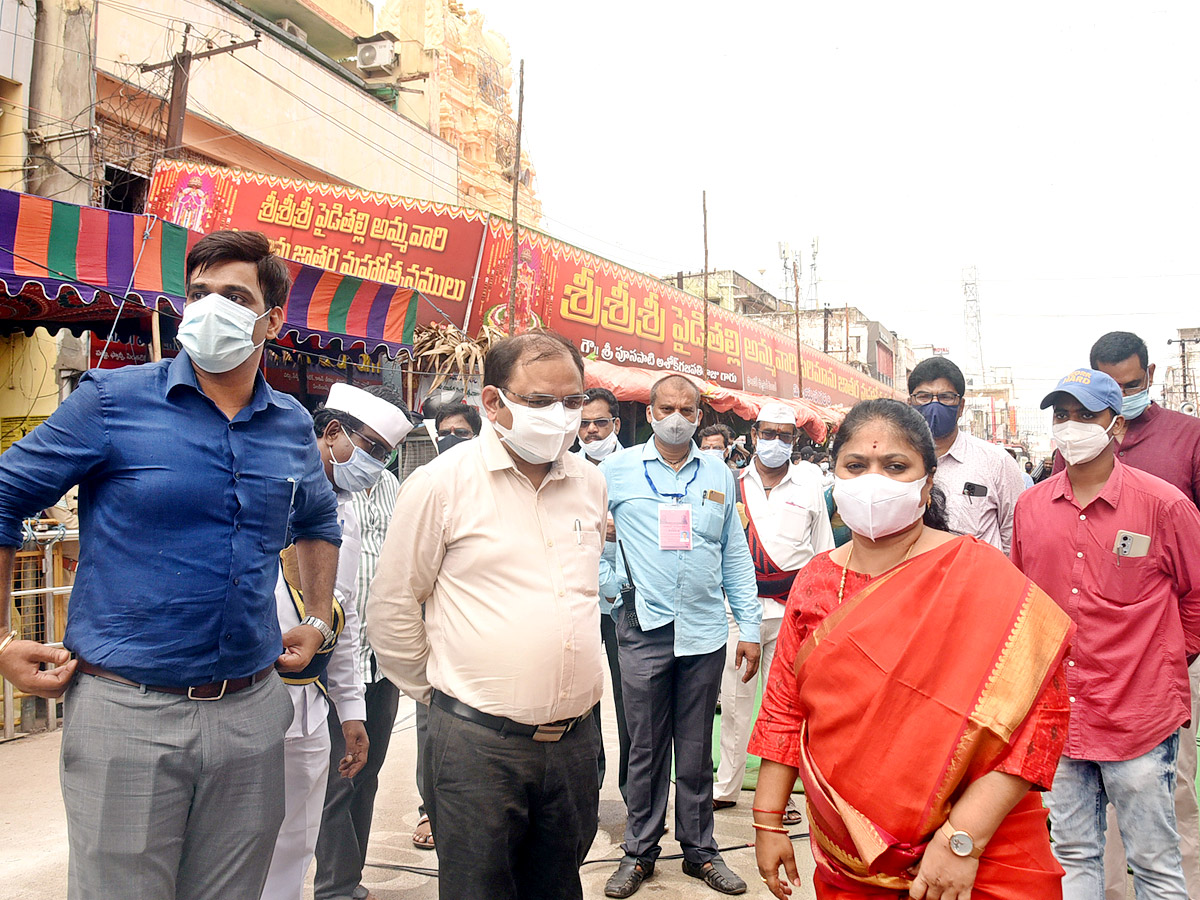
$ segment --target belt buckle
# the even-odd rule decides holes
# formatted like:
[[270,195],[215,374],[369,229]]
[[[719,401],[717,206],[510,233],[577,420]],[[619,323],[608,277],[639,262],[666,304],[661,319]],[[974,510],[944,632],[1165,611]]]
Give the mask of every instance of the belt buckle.
[[225,694],[228,683],[228,678],[221,682],[220,692],[216,696],[208,697],[197,696],[193,693],[197,688],[197,686],[189,687],[187,693],[187,699],[197,701],[213,701],[222,699]]
[[558,742],[570,728],[570,725],[554,724],[540,725],[532,736],[533,740],[540,742]]

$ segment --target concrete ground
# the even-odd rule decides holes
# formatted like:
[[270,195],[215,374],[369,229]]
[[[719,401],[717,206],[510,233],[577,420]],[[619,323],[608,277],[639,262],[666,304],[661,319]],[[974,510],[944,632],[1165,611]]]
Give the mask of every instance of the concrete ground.
[[[59,900],[66,895],[67,865],[66,824],[58,780],[59,732],[30,735],[0,745],[0,871],[3,882],[0,894],[10,900]],[[433,900],[437,899],[436,853],[413,848],[410,837],[417,822],[418,798],[413,775],[416,753],[412,701],[402,698],[396,728],[382,776],[364,882],[380,900]],[[615,770],[617,755],[615,720],[610,701],[604,701],[604,734],[610,767],[601,796],[599,830],[583,871],[584,898],[603,898],[603,886],[621,856],[625,812],[616,783]],[[752,794],[744,791],[737,807],[716,813],[716,837],[726,862],[748,883],[747,897],[771,897],[758,878],[751,844],[750,810]],[[680,860],[664,858],[636,896],[642,899],[713,898],[720,896],[702,883],[682,874]],[[804,888],[793,893],[794,900],[809,900],[815,896],[811,884],[812,862],[806,838],[795,841]],[[681,852],[671,833],[663,838],[663,857]],[[311,869],[304,897],[311,897]]]

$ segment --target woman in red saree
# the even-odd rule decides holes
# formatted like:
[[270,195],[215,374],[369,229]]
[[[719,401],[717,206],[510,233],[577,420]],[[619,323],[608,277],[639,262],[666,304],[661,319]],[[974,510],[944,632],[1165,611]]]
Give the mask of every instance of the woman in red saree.
[[792,845],[780,818],[798,773],[805,784],[818,900],[919,898],[926,900],[1060,900],[1062,870],[1052,855],[1038,789],[1049,788],[1066,735],[1068,708],[1061,665],[1073,628],[1067,615],[991,546],[945,531],[944,500],[932,483],[936,460],[931,434],[919,412],[895,400],[861,402],[848,415],[833,446],[838,510],[854,534],[851,542],[810,562],[792,586],[773,668],[748,750],[763,758],[754,805],[757,857],[761,878],[779,899],[799,884]]

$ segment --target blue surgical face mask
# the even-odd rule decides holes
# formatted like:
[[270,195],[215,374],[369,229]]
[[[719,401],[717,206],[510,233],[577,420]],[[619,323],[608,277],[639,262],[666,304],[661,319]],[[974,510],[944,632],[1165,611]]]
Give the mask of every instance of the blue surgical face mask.
[[333,469],[333,479],[337,487],[344,491],[353,493],[370,489],[377,484],[385,467],[385,463],[375,459],[360,447],[353,445],[354,449],[349,459],[344,462],[338,462],[330,447],[330,453]]
[[1123,397],[1122,408],[1122,413],[1127,421],[1139,417],[1146,409],[1150,405],[1149,386],[1135,394]]
[[939,439],[947,436],[956,428],[958,415],[958,407],[945,405],[935,400],[927,404],[914,407],[926,420],[935,439]]

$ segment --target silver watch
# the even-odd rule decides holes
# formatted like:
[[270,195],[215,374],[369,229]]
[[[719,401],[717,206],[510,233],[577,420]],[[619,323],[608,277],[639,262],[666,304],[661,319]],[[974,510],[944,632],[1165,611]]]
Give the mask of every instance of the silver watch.
[[308,625],[318,630],[323,639],[320,650],[325,650],[331,647],[336,640],[336,636],[330,626],[322,620],[317,617],[311,615],[306,617],[299,623],[302,625]]

